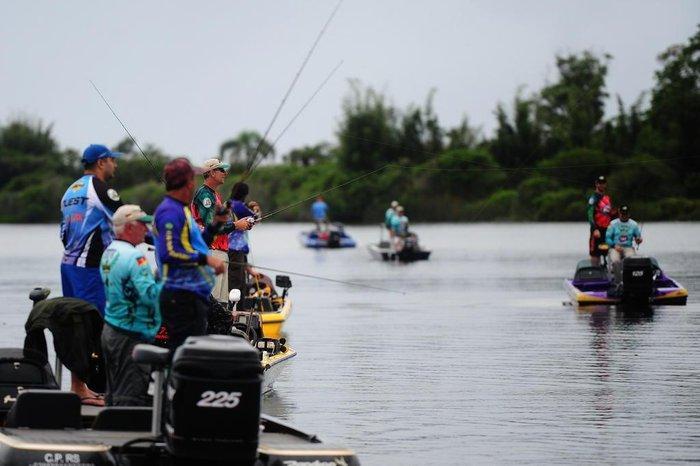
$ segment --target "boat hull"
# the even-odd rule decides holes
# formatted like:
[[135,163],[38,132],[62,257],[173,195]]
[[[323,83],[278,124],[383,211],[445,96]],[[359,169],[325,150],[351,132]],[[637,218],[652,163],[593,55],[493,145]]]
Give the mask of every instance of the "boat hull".
[[267,393],[273,390],[275,381],[276,381],[283,370],[297,354],[295,350],[287,346],[283,346],[283,350],[279,353],[271,356],[264,354],[261,363],[263,367],[263,393]]
[[378,260],[390,262],[390,261],[411,262],[422,260],[428,260],[431,253],[431,251],[421,250],[402,251],[398,253],[389,247],[385,247],[375,244],[368,245],[368,249],[373,258]]
[[[583,290],[573,284],[573,280],[567,279],[564,282],[564,286],[572,301],[582,306],[589,305],[605,305],[624,304],[622,297],[614,297],[608,296],[607,287],[600,287],[593,289]],[[658,305],[686,305],[688,294],[687,290],[675,281],[676,286],[655,288],[654,293],[649,299],[647,304]]]
[[284,302],[277,311],[271,312],[264,312],[260,313],[263,336],[267,338],[279,339],[283,337],[281,334],[283,325],[291,313],[291,300],[287,297]]
[[344,233],[340,237],[337,242],[331,242],[326,239],[318,237],[315,231],[309,232],[302,232],[299,237],[301,244],[308,248],[319,249],[321,248],[328,249],[352,248],[356,247],[356,243],[353,238]]

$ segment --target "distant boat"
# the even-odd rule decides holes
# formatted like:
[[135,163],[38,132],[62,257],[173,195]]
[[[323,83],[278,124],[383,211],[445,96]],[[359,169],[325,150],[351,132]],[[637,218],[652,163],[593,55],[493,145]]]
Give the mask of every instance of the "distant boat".
[[573,301],[580,305],[620,304],[663,305],[686,305],[688,292],[681,284],[666,275],[661,269],[656,259],[651,257],[633,256],[623,260],[623,279],[621,285],[616,287],[605,265],[592,266],[590,260],[585,259],[578,262],[574,278],[564,280],[564,286]]
[[329,229],[325,230],[313,230],[300,233],[300,241],[302,245],[308,248],[327,248],[331,249],[340,248],[352,248],[356,247],[356,241],[345,232],[343,224],[335,222],[330,225]]
[[368,245],[368,249],[373,258],[384,261],[412,262],[422,260],[428,260],[432,251],[422,249],[419,244],[417,235],[411,234],[404,239],[401,251],[396,251],[389,241],[384,241],[383,236],[385,227],[382,223],[380,226],[380,239],[379,243],[375,243]]

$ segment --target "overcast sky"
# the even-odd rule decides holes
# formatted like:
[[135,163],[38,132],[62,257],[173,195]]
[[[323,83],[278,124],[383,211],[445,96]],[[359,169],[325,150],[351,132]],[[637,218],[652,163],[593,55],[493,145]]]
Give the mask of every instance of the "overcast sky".
[[[112,146],[126,135],[88,82],[95,81],[140,144],[154,143],[172,155],[186,155],[198,162],[216,154],[221,143],[244,129],[264,131],[307,52],[337,1],[333,0],[263,1],[20,1],[0,0],[0,120],[3,124],[18,116],[37,118],[54,125],[54,134],[62,147],[82,148],[98,141]],[[344,60],[341,68],[280,141],[278,151],[322,141],[334,141],[343,98],[349,90],[348,79],[353,78],[382,91],[400,108],[412,103],[422,104],[431,88],[438,90],[433,105],[443,125],[455,125],[464,116],[490,136],[495,125],[493,111],[498,102],[510,103],[519,86],[534,92],[556,77],[554,55],[590,50],[613,55],[607,83],[611,95],[619,94],[627,104],[652,87],[657,55],[671,44],[685,42],[695,31],[700,19],[700,0],[627,1],[599,0],[499,1],[345,0],[300,78],[269,137],[273,140],[337,63]],[[610,114],[616,109],[612,100],[608,108]]]

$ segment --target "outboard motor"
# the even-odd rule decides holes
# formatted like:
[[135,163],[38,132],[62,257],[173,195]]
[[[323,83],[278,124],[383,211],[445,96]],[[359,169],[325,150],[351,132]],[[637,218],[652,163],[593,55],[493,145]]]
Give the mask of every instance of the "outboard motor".
[[653,293],[654,275],[654,267],[651,258],[645,257],[628,257],[623,260],[623,301],[648,302]]
[[260,426],[262,368],[257,350],[245,339],[221,335],[209,335],[189,338],[175,351],[167,387],[165,433],[167,448],[177,458],[197,460],[225,460],[230,464],[252,464],[256,457]]
[[342,234],[338,231],[330,231],[327,242],[327,246],[330,248],[335,248],[340,247],[341,235]]

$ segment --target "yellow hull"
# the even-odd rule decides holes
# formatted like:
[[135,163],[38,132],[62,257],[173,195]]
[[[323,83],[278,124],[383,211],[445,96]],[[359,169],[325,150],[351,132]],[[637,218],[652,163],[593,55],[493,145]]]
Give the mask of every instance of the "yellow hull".
[[287,297],[284,301],[283,305],[276,312],[264,312],[260,314],[263,334],[264,338],[269,338],[278,339],[282,338],[281,333],[283,325],[291,313],[291,300]]

